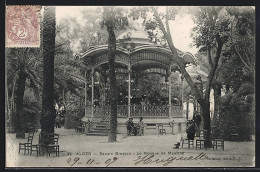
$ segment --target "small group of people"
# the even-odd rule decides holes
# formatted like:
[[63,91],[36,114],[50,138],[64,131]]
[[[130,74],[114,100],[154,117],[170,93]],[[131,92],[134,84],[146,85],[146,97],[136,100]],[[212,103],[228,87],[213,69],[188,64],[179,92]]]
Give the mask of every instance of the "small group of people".
[[61,125],[65,124],[64,123],[64,116],[61,112],[57,112],[56,114],[55,123],[55,128],[61,128]]
[[139,135],[143,135],[144,124],[143,119],[141,116],[139,122],[135,125],[133,121],[133,119],[131,116],[128,121],[126,123],[127,131],[127,135],[136,135],[134,136],[138,135],[141,136]]
[[194,111],[193,120],[191,121],[193,121],[191,125],[186,129],[186,134],[184,133],[180,133],[178,134],[176,144],[173,145],[176,146],[172,148],[177,149],[178,149],[180,145],[181,141],[186,140],[184,139],[194,140],[195,136],[198,137],[199,137],[200,131],[200,125],[202,121],[201,115],[196,111]]

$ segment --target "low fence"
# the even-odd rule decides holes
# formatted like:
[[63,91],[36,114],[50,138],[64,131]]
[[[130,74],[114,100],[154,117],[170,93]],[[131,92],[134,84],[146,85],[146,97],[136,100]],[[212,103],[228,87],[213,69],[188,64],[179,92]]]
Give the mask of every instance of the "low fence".
[[[169,106],[165,105],[160,106],[154,105],[131,105],[130,108],[131,116],[134,117],[169,117]],[[104,105],[106,106],[101,105],[103,106],[94,106],[94,116],[92,117],[99,118],[105,118],[109,117],[110,113],[110,106]],[[129,106],[127,105],[118,105],[117,108],[118,117],[128,117],[128,110]],[[183,115],[182,110],[182,106],[171,106],[171,116],[174,117],[182,117]]]

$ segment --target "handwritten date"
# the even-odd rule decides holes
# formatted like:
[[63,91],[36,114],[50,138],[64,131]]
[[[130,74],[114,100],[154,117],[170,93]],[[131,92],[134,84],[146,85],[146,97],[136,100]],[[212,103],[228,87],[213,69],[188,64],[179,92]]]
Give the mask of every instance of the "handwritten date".
[[[77,164],[79,165],[82,164],[90,165],[93,164],[101,164],[102,162],[97,161],[94,159],[88,159],[88,160],[84,162],[80,159],[82,158],[76,157],[73,159],[74,158],[69,158],[67,159],[67,163],[72,167]],[[119,159],[116,157],[112,157],[114,158],[110,158],[108,159],[103,162],[106,166],[107,167],[111,165]]]

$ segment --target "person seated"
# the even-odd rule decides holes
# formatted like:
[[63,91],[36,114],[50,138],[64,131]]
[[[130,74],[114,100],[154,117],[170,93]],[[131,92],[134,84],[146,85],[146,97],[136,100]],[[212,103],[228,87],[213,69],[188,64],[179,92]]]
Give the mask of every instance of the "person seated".
[[129,135],[133,134],[134,130],[135,126],[134,128],[133,118],[131,116],[128,121],[126,123],[127,131],[127,135]]
[[137,125],[137,135],[140,135],[138,136],[143,135],[144,124],[143,119],[141,116],[140,119]]
[[186,133],[187,134],[183,133],[178,134],[176,144],[173,145],[175,145],[174,149],[178,149],[180,145],[180,142],[185,139],[194,140],[195,132],[196,132],[195,128],[195,124],[193,123],[186,129]]
[[137,128],[137,124],[134,124],[134,126],[132,134],[135,136],[136,136],[138,131]]

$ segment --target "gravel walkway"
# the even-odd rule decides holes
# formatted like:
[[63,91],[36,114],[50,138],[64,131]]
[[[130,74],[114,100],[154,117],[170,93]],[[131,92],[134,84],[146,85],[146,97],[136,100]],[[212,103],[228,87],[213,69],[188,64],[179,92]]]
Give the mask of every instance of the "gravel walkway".
[[[87,136],[83,134],[76,133],[74,130],[62,129],[58,129],[54,132],[60,134],[59,144],[60,146],[60,157],[57,157],[53,154],[49,157],[45,155],[37,157],[34,151],[32,156],[22,154],[22,152],[18,155],[18,146],[19,142],[23,142],[27,139],[16,139],[14,134],[6,134],[6,166],[9,167],[107,167],[188,167],[251,167],[255,166],[255,142],[235,142],[225,141],[225,151],[209,149],[188,149],[186,144],[184,148],[177,149],[173,149],[173,145],[178,135],[160,135],[134,136],[118,135],[115,143],[107,143],[107,137],[101,136]],[[39,132],[36,132],[34,138],[33,143],[37,144]]]

